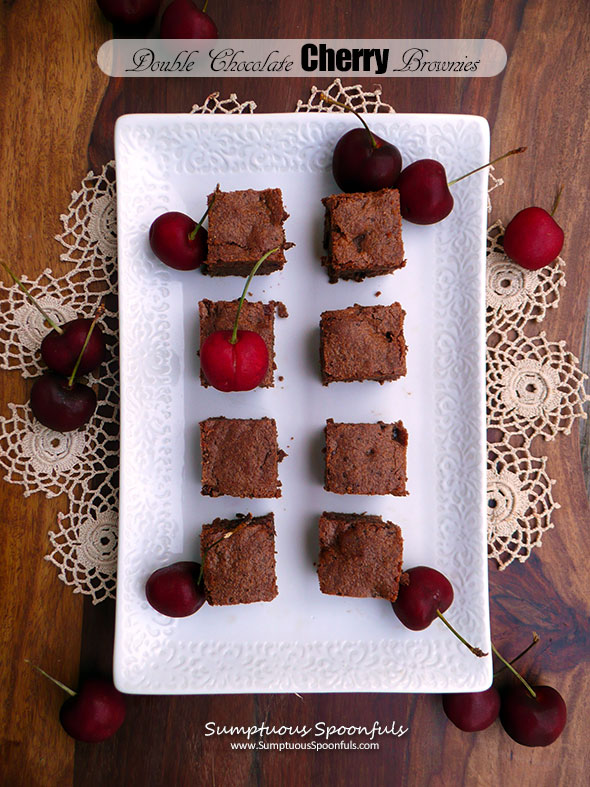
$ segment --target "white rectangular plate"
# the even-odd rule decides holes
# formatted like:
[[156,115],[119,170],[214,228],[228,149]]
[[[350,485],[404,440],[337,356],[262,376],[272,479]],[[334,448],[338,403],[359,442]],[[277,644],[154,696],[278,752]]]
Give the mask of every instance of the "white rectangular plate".
[[[453,186],[456,207],[447,219],[431,227],[402,224],[407,266],[392,275],[331,285],[320,263],[324,211],[320,199],[338,190],[329,169],[334,145],[343,132],[358,125],[356,118],[334,113],[269,115],[129,115],[117,120],[116,135],[121,352],[121,467],[120,532],[114,672],[117,686],[127,693],[208,693],[366,691],[438,692],[485,689],[491,682],[491,658],[474,658],[438,620],[420,634],[404,629],[385,600],[335,597],[320,594],[315,565],[318,552],[317,522],[322,511],[369,512],[400,524],[405,542],[404,566],[431,565],[447,574],[456,593],[447,617],[471,642],[490,651],[485,518],[484,349],[484,291],[487,173],[481,172]],[[284,301],[290,317],[276,320],[275,388],[228,395],[199,385],[197,301],[238,298],[245,279],[172,271],[155,259],[148,246],[148,228],[162,211],[179,210],[199,219],[217,182],[223,190],[280,187],[289,216],[286,237],[296,244],[282,272],[253,279],[250,299]],[[182,559],[198,559],[201,524],[240,513],[260,514],[275,511],[279,597],[272,602],[226,607],[204,607],[194,616],[179,620],[165,618],[148,606],[143,589],[154,569]],[[319,318],[323,310],[398,301],[407,312],[408,376],[394,383],[338,383],[323,387],[319,375]],[[289,454],[280,466],[283,496],[275,501],[204,497],[200,493],[199,421],[217,415],[276,418],[280,446]],[[341,421],[403,420],[409,431],[408,497],[336,495],[323,491],[323,428],[328,417]],[[399,146],[405,163],[428,156],[443,161],[450,179],[488,161],[489,131],[485,119],[473,116],[380,114],[369,116],[373,131]]]

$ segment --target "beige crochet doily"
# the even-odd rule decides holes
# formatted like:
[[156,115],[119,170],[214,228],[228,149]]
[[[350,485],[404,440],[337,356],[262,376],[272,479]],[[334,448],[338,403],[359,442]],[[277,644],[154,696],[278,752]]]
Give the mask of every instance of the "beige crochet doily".
[[[42,305],[58,322],[92,314],[101,298],[107,307],[104,322],[110,342],[110,357],[95,380],[101,403],[97,415],[85,429],[66,434],[54,433],[33,419],[28,404],[9,404],[10,417],[0,417],[0,461],[6,481],[21,485],[25,496],[42,492],[48,497],[66,495],[68,506],[48,535],[51,548],[45,558],[57,567],[60,579],[79,593],[91,595],[94,604],[114,595],[117,539],[118,483],[118,375],[117,339],[115,166],[111,160],[98,174],[89,171],[61,218],[63,231],[55,238],[65,250],[60,258],[71,266],[67,274],[57,279],[48,268],[35,279],[23,279]],[[551,513],[558,505],[552,497],[553,482],[546,471],[546,458],[533,458],[530,448],[533,439],[552,439],[560,432],[569,432],[575,419],[583,416],[585,376],[563,342],[549,341],[543,331],[530,338],[522,332],[526,323],[542,321],[548,309],[558,306],[560,290],[565,284],[563,259],[537,272],[524,271],[503,256],[501,244],[502,226],[498,221],[490,227],[487,287],[489,423],[502,438],[490,446],[488,466],[488,497],[489,553],[503,569],[514,559],[525,561],[534,546],[540,546],[543,532],[552,526]],[[38,349],[47,330],[37,311],[29,304],[18,289],[1,284],[6,313],[0,337],[0,366],[32,378],[43,372]],[[359,85],[346,88],[336,79],[324,92],[365,112],[394,112],[392,107],[382,101],[380,88],[368,93]],[[239,102],[235,94],[224,100],[216,92],[192,113],[252,113],[257,107],[253,101]],[[343,111],[322,101],[319,88],[313,87],[308,102],[297,101],[296,112]],[[490,174],[490,193],[504,182]]]

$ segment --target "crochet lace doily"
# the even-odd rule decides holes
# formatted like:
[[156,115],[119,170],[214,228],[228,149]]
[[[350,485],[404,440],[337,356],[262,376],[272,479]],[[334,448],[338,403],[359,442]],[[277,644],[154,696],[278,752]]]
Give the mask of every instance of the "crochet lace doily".
[[[97,603],[115,594],[116,580],[118,489],[118,381],[115,163],[111,160],[97,174],[89,171],[61,218],[63,231],[55,238],[65,250],[59,258],[70,266],[66,275],[56,278],[48,268],[35,279],[22,278],[44,309],[59,322],[93,314],[100,300],[107,306],[102,322],[109,344],[109,357],[96,378],[89,377],[99,396],[98,414],[84,429],[64,434],[49,430],[34,419],[27,404],[8,404],[10,416],[0,418],[0,462],[6,481],[21,485],[25,496],[40,492],[49,497],[65,495],[69,504],[48,534],[51,549],[45,558],[56,566],[61,580]],[[584,375],[563,342],[550,341],[543,331],[529,338],[524,332],[525,325],[542,321],[548,309],[558,307],[560,290],[565,284],[565,262],[561,259],[539,271],[525,271],[505,258],[501,244],[503,226],[497,221],[488,231],[487,310],[488,348],[488,422],[500,439],[489,445],[488,476],[488,513],[489,553],[502,569],[515,559],[525,561],[534,546],[540,546],[543,532],[552,527],[551,514],[558,506],[552,495],[553,481],[546,472],[546,457],[534,458],[530,446],[536,438],[550,440],[561,432],[569,433],[576,418],[584,417]],[[38,346],[48,330],[41,317],[17,288],[1,284],[5,316],[0,334],[0,367],[34,378],[43,372]],[[345,88],[337,78],[323,91],[313,86],[307,102],[297,101],[296,112],[343,111],[321,99],[321,91],[364,112],[394,112],[392,106],[382,101],[380,88],[368,93],[359,85]],[[201,105],[193,106],[192,113],[253,113],[257,107],[253,101],[239,102],[235,94],[224,100],[215,92]],[[490,173],[490,193],[504,182]]]

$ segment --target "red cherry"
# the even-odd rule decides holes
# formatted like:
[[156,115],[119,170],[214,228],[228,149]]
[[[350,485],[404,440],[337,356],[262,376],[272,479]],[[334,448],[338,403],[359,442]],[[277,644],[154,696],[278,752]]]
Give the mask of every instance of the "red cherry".
[[437,616],[437,610],[443,613],[450,607],[454,597],[452,585],[442,573],[430,567],[420,566],[410,569],[406,573],[406,584],[400,583],[397,600],[391,604],[395,613],[404,626],[412,630],[417,631],[427,628]]
[[504,691],[501,700],[500,718],[502,725],[509,736],[522,745],[532,747],[550,745],[560,736],[565,726],[567,718],[567,710],[565,702],[559,692],[548,686],[532,686],[536,696],[535,698],[521,682]]
[[374,191],[393,187],[400,173],[402,165],[402,157],[397,147],[373,133],[362,116],[351,106],[335,100],[321,92],[322,101],[335,105],[355,114],[364,127],[352,129],[344,134],[337,143],[333,153],[332,168],[334,179],[342,191],[350,193]]
[[[41,345],[41,356],[50,369],[68,377],[72,372],[86,339],[93,320],[80,318],[68,322],[61,326],[62,334],[54,330],[45,336]],[[99,327],[95,326],[82,356],[78,370],[78,374],[83,375],[89,373],[100,365],[104,360],[106,352],[104,337]]]
[[153,572],[146,583],[146,597],[151,606],[162,614],[171,617],[184,617],[194,614],[205,602],[203,583],[199,579],[201,567],[199,563],[188,561],[182,561],[164,567]]
[[193,219],[183,213],[172,211],[163,214],[156,218],[149,229],[149,241],[153,252],[160,260],[170,267],[180,270],[193,270],[199,267],[206,258],[207,254],[207,232],[201,225],[193,238],[191,236],[198,225]]
[[402,165],[401,155],[397,147],[362,128],[355,128],[344,134],[339,140],[334,151],[332,165],[334,179],[342,191],[352,193],[373,191],[393,187],[400,173]]
[[150,21],[156,18],[162,0],[96,0],[99,6],[104,15],[112,24],[134,25]]
[[447,176],[444,166],[438,161],[431,159],[422,159],[411,164],[402,171],[395,185],[400,195],[400,211],[403,218],[415,224],[426,225],[437,223],[449,215],[453,208],[454,200],[448,186]]
[[231,343],[232,331],[226,330],[213,332],[204,341],[200,351],[201,367],[206,378],[213,387],[224,392],[253,390],[262,382],[268,370],[269,356],[267,347],[261,336],[253,331],[237,330],[237,342]]
[[35,381],[31,390],[30,401],[31,408],[35,416],[42,424],[55,431],[64,432],[75,430],[89,421],[96,408],[97,398],[93,389],[79,382],[75,382],[70,386],[68,380],[53,373],[46,373]]
[[173,0],[163,13],[160,26],[160,36],[164,39],[168,38],[173,39],[183,38],[204,39],[218,39],[218,33],[216,25],[205,11],[207,5],[206,1],[202,11],[198,9],[192,0]]
[[101,678],[90,678],[85,681],[76,694],[65,701],[60,710],[60,721],[65,731],[73,738],[79,741],[90,742],[99,742],[105,740],[115,734],[124,721],[126,711],[124,697],[114,686],[111,681]]
[[400,194],[400,210],[402,217],[415,224],[426,225],[437,223],[450,214],[454,205],[454,200],[449,187],[477,172],[509,156],[524,152],[527,147],[521,147],[510,151],[479,167],[449,182],[445,169],[441,163],[432,159],[422,159],[411,164],[402,171],[395,185]]
[[471,732],[484,730],[490,726],[498,716],[500,708],[500,695],[495,687],[491,686],[486,691],[449,694],[443,695],[442,701],[444,712],[451,722],[462,731]]
[[540,207],[528,207],[516,214],[506,228],[503,243],[505,253],[513,260],[523,267],[530,270],[537,270],[553,262],[559,255],[562,249],[564,241],[564,233],[550,213]]

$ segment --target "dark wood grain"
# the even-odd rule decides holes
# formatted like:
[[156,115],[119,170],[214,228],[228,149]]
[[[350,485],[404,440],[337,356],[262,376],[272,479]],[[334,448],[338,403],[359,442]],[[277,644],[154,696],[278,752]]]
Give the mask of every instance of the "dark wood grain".
[[[74,679],[77,643],[81,643],[81,672],[110,668],[114,605],[85,603],[81,625],[78,602],[42,561],[45,535],[55,508],[40,497],[24,502],[17,488],[2,489],[2,502],[24,542],[0,562],[3,584],[15,598],[2,602],[10,620],[3,643],[12,642],[8,682],[15,679],[17,690],[10,689],[2,711],[9,737],[5,746],[15,784],[146,785],[467,784],[577,785],[585,783],[589,766],[587,740],[590,728],[583,695],[590,690],[588,671],[590,637],[588,592],[589,515],[577,429],[549,444],[537,443],[536,450],[549,457],[548,473],[557,480],[553,493],[563,506],[554,516],[555,528],[544,536],[544,545],[524,565],[514,564],[501,573],[490,563],[492,629],[496,643],[508,655],[517,653],[537,630],[543,641],[522,663],[532,674],[558,687],[568,702],[569,722],[561,739],[548,749],[529,750],[512,743],[497,724],[479,735],[463,734],[446,722],[438,697],[402,695],[261,695],[161,698],[129,697],[127,721],[115,738],[99,746],[76,745],[74,777],[70,750],[55,718],[56,696],[21,672],[22,640],[34,636],[38,653],[57,670],[60,657],[67,666],[60,676]],[[590,12],[586,0],[414,2],[311,0],[292,2],[211,0],[210,9],[224,37],[488,37],[501,41],[508,51],[508,66],[502,74],[490,79],[380,79],[385,99],[402,112],[462,112],[486,115],[492,128],[492,155],[528,143],[528,154],[500,164],[497,171],[508,184],[494,194],[494,217],[506,219],[527,204],[550,205],[559,182],[566,185],[559,211],[566,233],[567,287],[543,326],[550,338],[565,339],[574,352],[579,352],[590,281],[584,263],[587,210],[584,198],[589,163],[587,98]],[[14,168],[43,147],[38,132],[23,133],[14,108],[8,115],[14,152],[2,152],[9,183],[3,204],[12,204],[20,232],[4,224],[5,255],[23,258],[23,267],[32,274],[57,258],[50,241],[57,217],[88,164],[95,169],[113,156],[112,136],[115,119],[124,112],[183,112],[215,90],[256,100],[259,111],[291,111],[313,84],[326,85],[330,79],[163,79],[111,80],[99,106],[91,136],[87,135],[102,80],[92,59],[98,42],[110,36],[108,28],[78,0],[76,23],[57,16],[68,43],[86,58],[74,68],[64,46],[44,45],[63,70],[89,86],[85,107],[80,89],[69,117],[59,116],[68,133],[66,145],[56,132],[55,111],[72,97],[66,80],[50,82],[45,102],[53,108],[50,132],[59,163],[46,161],[40,183],[50,184],[51,192],[39,205],[30,168],[26,180],[18,182]],[[396,722],[410,728],[404,738],[381,741],[380,751],[284,752],[232,752],[228,737],[204,737],[204,723],[255,725],[264,719],[278,725],[312,725],[317,721],[351,725]],[[1,11],[10,24],[11,40],[26,35],[17,18],[27,4],[16,2]],[[21,113],[44,95],[35,82],[19,87]],[[5,400],[23,396],[24,385],[13,374],[5,385]],[[12,73],[20,62],[14,46],[2,59]],[[31,29],[41,29],[44,23],[32,13],[24,18]],[[19,780],[19,762],[25,761],[31,778]],[[27,609],[34,625],[20,619],[19,609]],[[38,604],[29,603],[30,587],[37,591]],[[45,769],[40,763],[40,750],[46,751]]]
[[[54,237],[59,230],[59,215],[66,208],[71,192],[86,172],[88,139],[99,101],[109,81],[92,65],[93,53],[110,31],[96,8],[85,0],[71,0],[67,3],[19,2],[0,3],[0,57],[2,80],[0,96],[0,205],[0,256],[21,272],[36,278],[46,267],[65,272]],[[47,500],[40,494],[24,499],[21,487],[2,484],[0,503],[2,530],[0,557],[0,779],[1,785],[69,785],[73,780],[74,742],[61,731],[56,714],[66,695],[25,663],[27,657],[72,686],[77,680],[83,601],[58,581],[56,569],[42,558],[49,550],[47,533],[54,525],[57,512],[66,510],[67,500]],[[7,402],[26,402],[31,383],[16,372],[1,374],[1,413],[8,417]]]

